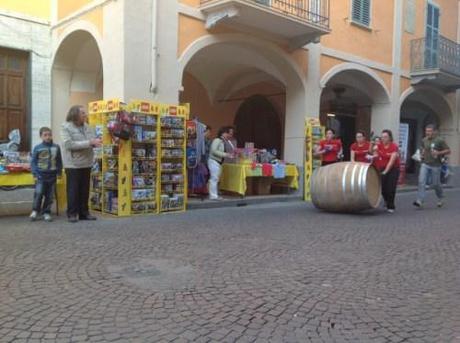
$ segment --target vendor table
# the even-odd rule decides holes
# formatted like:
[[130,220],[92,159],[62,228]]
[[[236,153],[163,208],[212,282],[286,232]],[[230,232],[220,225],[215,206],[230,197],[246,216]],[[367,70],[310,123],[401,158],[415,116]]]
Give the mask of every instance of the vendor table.
[[[0,186],[34,186],[35,182],[32,173],[28,172],[18,172],[16,173],[0,174]],[[62,178],[58,178],[55,192],[56,204],[56,210],[58,216],[59,214],[59,206],[65,206],[67,201],[66,200],[66,190],[65,179],[63,176]]]
[[[224,163],[222,166],[222,174],[220,180],[219,189],[236,193],[245,196],[247,188],[246,178],[251,177],[261,177],[260,174],[255,175],[250,164],[240,164]],[[296,165],[286,165],[285,174],[287,176],[283,179],[273,179],[274,181],[281,180],[287,182],[288,187],[295,189],[299,188],[298,179],[299,174]]]

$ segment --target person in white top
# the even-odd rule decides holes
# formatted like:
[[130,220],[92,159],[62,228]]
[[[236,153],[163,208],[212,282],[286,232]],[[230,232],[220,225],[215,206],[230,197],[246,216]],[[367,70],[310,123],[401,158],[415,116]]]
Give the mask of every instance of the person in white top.
[[233,154],[225,152],[225,142],[229,139],[230,135],[230,127],[224,127],[219,130],[218,135],[213,141],[210,148],[210,152],[208,160],[208,168],[210,172],[209,187],[209,200],[219,200],[223,199],[218,195],[218,184],[222,170],[222,164],[225,158],[232,158]]

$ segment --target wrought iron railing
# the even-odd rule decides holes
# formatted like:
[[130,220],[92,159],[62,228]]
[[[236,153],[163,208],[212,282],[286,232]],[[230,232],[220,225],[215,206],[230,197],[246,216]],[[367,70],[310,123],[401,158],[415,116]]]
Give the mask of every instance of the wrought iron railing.
[[460,76],[460,44],[457,43],[442,36],[435,36],[416,39],[411,41],[411,72],[413,73],[434,70],[438,70],[458,76]]
[[[330,21],[330,0],[239,0],[241,1],[253,4],[267,9],[267,8],[276,13],[279,13],[299,19],[321,27],[325,29],[329,29]],[[208,5],[212,3],[219,3],[224,0],[201,0],[201,5]]]

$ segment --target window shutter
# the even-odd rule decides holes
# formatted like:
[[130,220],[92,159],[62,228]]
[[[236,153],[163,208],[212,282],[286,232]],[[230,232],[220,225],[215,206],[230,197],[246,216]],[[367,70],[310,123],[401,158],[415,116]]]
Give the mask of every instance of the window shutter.
[[369,26],[370,24],[370,0],[362,0],[363,5],[362,8],[362,19],[361,21],[363,25]]
[[370,0],[352,0],[352,21],[361,24],[365,26],[369,26],[370,24],[371,16],[370,18],[371,12],[370,14],[371,5]]
[[353,0],[352,3],[352,20],[358,22],[360,22],[361,18],[361,14],[362,2],[364,0]]

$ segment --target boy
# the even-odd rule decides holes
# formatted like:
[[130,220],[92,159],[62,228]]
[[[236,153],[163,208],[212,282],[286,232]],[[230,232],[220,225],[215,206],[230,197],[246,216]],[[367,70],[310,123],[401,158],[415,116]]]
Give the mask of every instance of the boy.
[[[48,222],[52,221],[51,214],[51,208],[53,200],[53,196],[55,189],[57,176],[61,176],[62,172],[62,161],[60,147],[52,142],[52,132],[50,128],[46,127],[41,127],[39,132],[42,143],[38,145],[33,149],[31,167],[33,175],[36,181],[33,204],[33,210],[29,218],[33,221],[37,220],[40,214],[43,214],[43,219]],[[44,198],[43,207],[42,204],[42,198]]]

